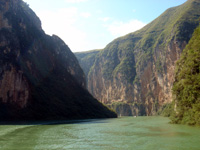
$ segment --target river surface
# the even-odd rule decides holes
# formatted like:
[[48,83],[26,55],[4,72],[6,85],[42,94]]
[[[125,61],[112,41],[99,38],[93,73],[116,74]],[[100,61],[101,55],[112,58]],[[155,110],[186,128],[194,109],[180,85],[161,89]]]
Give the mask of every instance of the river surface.
[[0,150],[72,150],[132,150],[200,150],[200,127],[191,127],[183,125],[175,125],[169,124],[169,119],[161,117],[121,117],[123,118],[113,119],[98,120],[86,121],[77,123],[54,125],[0,125]]

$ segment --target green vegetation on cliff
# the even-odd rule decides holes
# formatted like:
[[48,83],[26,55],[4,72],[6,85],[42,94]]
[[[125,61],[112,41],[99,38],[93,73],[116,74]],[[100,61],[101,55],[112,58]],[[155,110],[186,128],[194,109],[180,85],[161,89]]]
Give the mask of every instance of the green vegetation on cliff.
[[175,97],[175,105],[176,103],[175,111],[172,116],[172,122],[176,123],[180,123],[194,125],[200,125],[200,25],[195,31],[189,43],[185,49],[184,50],[180,59],[177,63],[175,82],[173,88],[173,93]]

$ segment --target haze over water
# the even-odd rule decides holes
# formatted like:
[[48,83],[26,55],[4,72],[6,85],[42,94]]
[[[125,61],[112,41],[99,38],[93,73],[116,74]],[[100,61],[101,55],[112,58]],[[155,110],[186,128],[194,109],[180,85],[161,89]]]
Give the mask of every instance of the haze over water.
[[161,117],[124,117],[116,119],[96,120],[87,122],[75,123],[70,124],[52,125],[0,125],[0,149],[3,150],[72,150],[83,150],[81,149],[90,150],[199,150],[200,144],[200,127],[192,127],[181,125],[177,125],[169,124],[169,119]]

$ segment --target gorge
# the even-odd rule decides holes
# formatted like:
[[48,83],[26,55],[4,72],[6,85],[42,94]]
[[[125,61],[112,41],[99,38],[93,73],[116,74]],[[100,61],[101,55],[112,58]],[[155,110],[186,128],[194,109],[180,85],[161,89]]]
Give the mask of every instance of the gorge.
[[[41,21],[27,3],[22,0],[0,0],[0,7],[0,150],[7,150],[80,150],[85,149],[94,150],[158,150],[199,150],[200,124],[200,0],[188,0],[182,5],[168,9],[156,19],[141,29],[118,38],[109,43],[104,49],[96,49],[84,52],[73,53],[65,42],[56,35],[47,35],[42,28]],[[69,0],[69,2],[84,2],[81,0]],[[73,36],[78,36],[76,31]],[[39,0],[39,4],[44,1]],[[86,4],[83,4],[85,10]],[[160,114],[164,116],[155,116]]]

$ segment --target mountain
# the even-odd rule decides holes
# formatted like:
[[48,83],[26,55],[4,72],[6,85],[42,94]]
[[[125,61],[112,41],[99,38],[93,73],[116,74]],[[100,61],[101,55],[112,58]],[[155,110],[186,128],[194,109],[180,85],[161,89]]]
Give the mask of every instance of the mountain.
[[[93,58],[94,63],[89,65],[90,69],[88,76],[88,88],[91,94],[100,101],[117,111],[118,114],[125,115],[153,115],[166,104],[172,102],[172,90],[174,79],[175,64],[191,37],[195,28],[199,25],[200,11],[200,0],[189,0],[181,5],[167,10],[156,19],[140,30],[116,39],[110,43]],[[82,59],[80,62],[82,66],[87,65],[87,59]],[[88,51],[87,56],[91,55]]]
[[67,45],[56,35],[50,36],[45,34],[41,27],[41,23],[39,19],[26,3],[21,0],[1,0],[0,3],[0,81],[0,120],[45,120],[72,119],[95,118],[99,118],[116,117],[116,114],[92,97],[86,89],[86,83],[84,74],[76,58]]
[[195,31],[189,43],[184,50],[179,61],[177,62],[176,69],[175,80],[173,88],[174,100],[175,107],[171,107],[174,108],[175,112],[171,113],[172,117],[171,118],[173,123],[180,123],[192,125],[200,125],[200,72],[200,25]]

